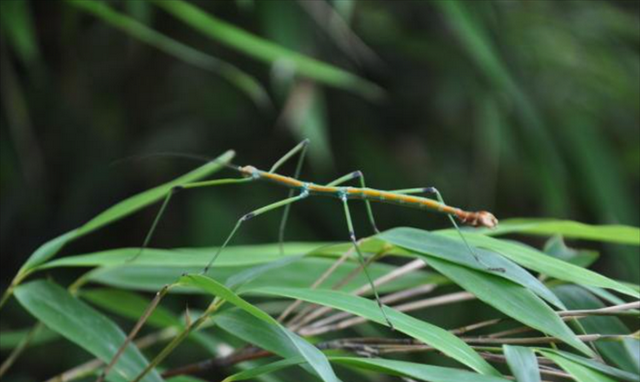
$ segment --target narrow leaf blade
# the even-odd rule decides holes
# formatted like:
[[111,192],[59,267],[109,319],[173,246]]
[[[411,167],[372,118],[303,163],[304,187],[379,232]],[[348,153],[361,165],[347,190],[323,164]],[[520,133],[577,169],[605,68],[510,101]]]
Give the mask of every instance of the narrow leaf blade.
[[[110,362],[117,350],[125,340],[125,335],[119,327],[109,319],[89,306],[70,295],[65,289],[50,281],[38,280],[19,286],[15,292],[16,297],[20,304],[35,317],[48,327],[89,352],[106,363]],[[144,369],[148,362],[135,346],[129,344],[114,368],[114,372],[130,381]],[[147,382],[160,382],[163,378],[154,370],[143,379]]]

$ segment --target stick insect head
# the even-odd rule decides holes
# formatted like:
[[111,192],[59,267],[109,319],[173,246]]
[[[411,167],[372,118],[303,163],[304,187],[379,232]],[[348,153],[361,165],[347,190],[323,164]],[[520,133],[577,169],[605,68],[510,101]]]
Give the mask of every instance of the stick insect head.
[[253,166],[248,165],[248,166],[239,167],[238,169],[244,177],[259,177],[259,173],[258,169]]
[[487,211],[472,212],[468,212],[461,210],[456,211],[456,215],[460,221],[464,224],[476,227],[495,228],[498,224],[498,219],[491,213]]
[[498,219],[491,213],[487,211],[480,211],[476,213],[476,218],[471,222],[471,225],[479,227],[495,228],[498,224]]

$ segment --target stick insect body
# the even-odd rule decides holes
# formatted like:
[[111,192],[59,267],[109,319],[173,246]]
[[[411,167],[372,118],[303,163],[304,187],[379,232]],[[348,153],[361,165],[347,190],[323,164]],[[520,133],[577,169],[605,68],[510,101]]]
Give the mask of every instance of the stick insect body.
[[[178,190],[184,189],[263,180],[286,187],[290,189],[288,198],[265,206],[248,213],[240,218],[227,238],[212,257],[203,271],[205,275],[212,265],[244,222],[254,217],[279,208],[284,208],[279,237],[281,252],[283,252],[283,238],[289,209],[292,204],[313,195],[337,198],[342,202],[350,238],[358,255],[358,259],[376,300],[390,328],[394,328],[384,312],[378,293],[365,266],[364,257],[359,248],[348,204],[348,200],[359,199],[365,202],[369,219],[374,231],[378,233],[370,202],[383,202],[412,207],[448,215],[451,221],[470,252],[479,263],[483,264],[462,235],[453,217],[467,225],[494,228],[498,222],[494,215],[487,211],[471,212],[446,205],[438,190],[433,187],[405,189],[392,191],[384,191],[366,187],[362,171],[355,171],[345,175],[325,185],[302,181],[298,179],[309,142],[306,138],[273,165],[269,171],[260,170],[253,166],[238,166],[226,163],[226,166],[240,173],[243,178],[219,179],[185,184],[176,188],[168,194],[137,256],[146,248],[159,220],[165,209],[173,193]],[[279,167],[292,157],[299,154],[299,158],[294,177],[289,177],[276,173]],[[439,201],[410,194],[417,193],[434,193]],[[361,187],[341,186],[340,185],[358,178]],[[499,269],[486,267],[492,271],[503,271]],[[294,195],[297,190],[299,195]]]
[[[357,199],[369,201],[381,202],[417,208],[455,216],[462,223],[478,227],[496,228],[498,221],[494,215],[487,211],[471,212],[456,208],[428,198],[406,195],[408,192],[384,191],[371,188],[347,187],[340,187],[303,182],[294,178],[260,170],[252,166],[245,166],[237,169],[245,176],[257,179],[262,179],[294,189],[300,190],[302,194],[334,197],[341,199]],[[436,193],[435,189],[431,187],[414,189],[417,191]],[[351,174],[351,178],[357,178],[363,175],[357,171]]]
[[[204,269],[202,274],[206,274],[217,258],[244,222],[254,217],[279,208],[285,208],[281,221],[279,238],[281,251],[283,253],[283,237],[290,206],[294,203],[310,196],[325,196],[339,199],[342,203],[351,241],[357,254],[360,264],[388,327],[393,329],[393,325],[388,318],[375,286],[368,272],[354,229],[348,204],[349,200],[363,200],[366,206],[369,219],[374,231],[378,233],[370,202],[381,202],[416,208],[448,215],[470,253],[481,264],[485,265],[469,245],[456,224],[454,217],[464,224],[479,227],[495,228],[499,222],[494,215],[486,211],[472,212],[447,205],[436,188],[430,187],[385,191],[366,187],[363,172],[355,171],[345,175],[325,185],[298,180],[309,140],[304,140],[286,154],[267,171],[260,170],[253,166],[240,166],[225,164],[225,166],[240,173],[242,178],[217,179],[183,184],[174,188],[166,196],[146,237],[140,250],[131,260],[135,260],[148,245],[155,229],[172,196],[179,190],[228,184],[235,184],[261,180],[270,182],[290,189],[288,197],[279,201],[257,209],[242,216],[224,242],[218,249]],[[160,300],[168,290],[166,286],[157,295],[138,322],[112,360],[103,371],[97,381],[102,381],[121,355],[125,348],[132,340]],[[300,154],[293,178],[276,173],[280,166],[296,154]],[[435,194],[438,200],[413,195],[412,194],[429,193]],[[360,187],[344,186],[339,185],[359,179]],[[150,364],[134,381],[139,381],[154,365]],[[505,272],[502,268],[485,268],[489,271]],[[164,356],[162,353],[155,361],[159,363]],[[199,323],[206,317],[201,317]]]

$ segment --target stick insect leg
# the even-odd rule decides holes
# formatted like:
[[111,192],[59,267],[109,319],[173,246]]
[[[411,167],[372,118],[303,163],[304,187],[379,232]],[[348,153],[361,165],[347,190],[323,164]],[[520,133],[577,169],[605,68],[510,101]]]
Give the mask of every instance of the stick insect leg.
[[[300,174],[305,157],[308,145],[310,141],[305,139],[275,163],[269,171],[273,173],[287,160],[300,151],[300,154],[296,168],[294,178],[298,178]],[[279,236],[278,234],[279,242],[280,254],[284,256],[284,234],[290,209],[290,205],[286,205],[282,216],[279,228]],[[288,194],[288,198],[293,197],[295,190],[291,189]]]
[[[133,261],[139,257],[148,246],[155,230],[170,201],[172,196],[179,191],[185,189],[205,187],[227,184],[242,183],[251,181],[251,178],[230,178],[228,179],[219,179],[207,181],[187,183],[182,185],[173,187],[166,195],[150,229],[146,236],[142,246],[135,256],[127,261]],[[171,286],[164,286],[156,295],[127,337],[124,342],[117,351],[112,359],[102,372],[96,381],[102,382],[121,356],[126,348],[133,340],[155,308],[166,294]]]
[[206,274],[209,270],[211,266],[230,241],[242,224],[246,221],[254,217],[278,208],[286,206],[308,197],[309,193],[305,188],[300,195],[284,199],[278,202],[273,203],[250,212],[246,214],[239,219],[231,232],[220,248],[216,252],[202,272],[202,274]]
[[155,217],[151,227],[146,235],[142,245],[136,254],[131,258],[126,261],[130,262],[135,261],[143,252],[148,246],[160,220],[166,210],[169,203],[173,195],[182,190],[194,188],[205,187],[227,184],[242,183],[248,182],[254,180],[251,178],[230,178],[226,179],[219,179],[207,181],[188,183],[174,187],[167,193],[159,210]]
[[282,166],[285,162],[300,151],[303,150],[302,157],[306,151],[307,147],[309,143],[309,138],[302,141],[287,153],[274,164],[268,172],[272,173],[276,172],[278,168]]
[[[365,180],[364,176],[362,172],[358,170],[351,173],[343,176],[327,184],[327,186],[337,186],[346,182],[353,179],[359,179],[362,188],[366,188]],[[380,233],[375,221],[371,204],[369,200],[364,200],[366,207],[369,220],[376,235]]]
[[[490,267],[484,263],[481,259],[475,252],[470,245],[464,236],[457,223],[452,215],[448,215],[449,219],[467,248],[477,262],[486,268],[487,270],[495,272],[505,272],[505,268],[495,267]],[[435,194],[438,201],[443,204],[446,205],[446,204],[440,192],[434,187],[427,187],[425,188],[416,188],[397,190],[391,191],[391,192],[403,194],[426,193],[430,193]]]
[[359,262],[368,281],[374,294],[376,300],[381,312],[387,324],[390,329],[394,330],[394,327],[387,316],[384,310],[384,307],[380,299],[379,295],[375,286],[367,269],[364,258],[360,249],[356,238],[354,229],[350,213],[348,206],[348,199],[346,194],[342,194],[341,198],[343,205],[351,240],[358,255]]

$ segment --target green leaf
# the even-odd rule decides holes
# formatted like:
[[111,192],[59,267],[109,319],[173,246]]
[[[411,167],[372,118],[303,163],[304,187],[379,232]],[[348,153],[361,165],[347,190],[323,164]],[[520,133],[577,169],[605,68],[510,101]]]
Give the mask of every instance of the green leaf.
[[336,357],[330,357],[331,362],[339,363],[346,366],[355,367],[368,370],[383,372],[392,375],[404,376],[430,382],[504,382],[508,381],[507,379],[491,375],[484,375],[454,368],[434,366],[424,364],[400,361],[388,359],[372,358]]
[[227,152],[210,162],[186,174],[160,186],[156,187],[133,196],[118,203],[101,213],[79,228],[58,237],[40,246],[30,257],[20,269],[19,274],[22,274],[36,267],[55,255],[65,244],[137,211],[157,201],[166,196],[169,191],[175,186],[187,183],[202,178],[220,170],[223,166],[231,160],[235,154],[232,150]]
[[[489,249],[499,253],[506,257],[527,268],[558,279],[582,285],[600,287],[615,290],[619,292],[636,298],[640,298],[640,294],[635,289],[597,273],[549,256],[533,248],[520,243],[505,241],[482,235],[470,233],[466,233],[465,236],[469,242],[477,246]],[[449,232],[445,235],[450,236],[454,232]]]
[[640,381],[640,375],[624,371],[594,360],[578,356],[574,354],[563,351],[545,348],[543,349],[536,349],[548,353],[552,353],[587,367],[592,369],[625,381],[636,382]]
[[[303,339],[283,326],[273,318],[263,311],[249,303],[237,295],[232,291],[223,285],[208,277],[200,275],[186,275],[180,278],[179,283],[183,285],[195,287],[202,289],[234,305],[248,313],[254,317],[272,326],[274,332],[278,333],[280,338],[289,340],[286,343],[291,350],[305,358],[316,373],[324,381],[335,382],[339,381],[327,359],[323,353]],[[283,356],[288,356],[292,353],[288,353]]]
[[599,253],[597,251],[582,249],[577,249],[569,248],[565,243],[562,236],[558,235],[554,235],[546,242],[543,251],[544,253],[583,268],[586,268],[593,264],[599,257]]
[[[216,249],[199,250],[195,249],[167,250],[147,249],[134,262],[128,260],[138,252],[138,249],[119,249],[62,258],[42,265],[39,269],[48,269],[65,266],[96,266],[101,267],[91,271],[85,276],[86,280],[100,283],[118,288],[154,292],[166,284],[173,283],[182,273],[200,273]],[[247,268],[258,266],[270,266],[271,263],[295,258],[316,249],[321,245],[313,243],[286,243],[286,256],[281,257],[277,244],[227,247],[222,253],[208,274],[217,280],[226,283],[238,273],[247,272]],[[240,291],[270,285],[294,287],[306,287],[311,279],[316,279],[335,262],[331,253],[329,258],[305,257],[295,262],[262,274],[239,288]],[[380,291],[396,291],[427,283],[444,284],[448,280],[434,272],[414,272],[380,287]],[[323,285],[332,285],[360,266],[355,261],[348,261],[336,270]],[[394,270],[394,266],[382,263],[375,263],[368,266],[372,277],[380,277]],[[362,274],[358,274],[343,287],[348,290],[354,289],[366,283],[366,277]],[[173,292],[194,292],[179,287]]]
[[474,270],[443,260],[432,258],[427,260],[428,264],[446,276],[461,287],[508,316],[542,332],[560,339],[585,354],[592,355],[592,350],[582,342],[577,337],[557,314],[537,296],[527,289],[510,281],[498,276]]
[[[564,305],[547,287],[525,270],[516,264],[493,252],[478,248],[473,248],[474,253],[478,256],[481,263],[475,259],[467,246],[458,237],[452,238],[439,234],[434,234],[427,231],[411,228],[402,227],[383,232],[380,237],[392,244],[409,250],[427,260],[434,257],[456,263],[466,267],[489,273],[509,280],[525,287],[559,308],[564,309]],[[502,268],[506,272],[493,272],[487,268]]]
[[233,65],[181,43],[152,29],[135,19],[112,9],[105,3],[99,1],[65,0],[70,4],[78,9],[91,14],[99,18],[104,22],[124,32],[137,39],[189,64],[220,75],[247,95],[259,106],[266,108],[271,106],[271,102],[266,91],[256,79]]
[[640,228],[623,225],[592,225],[566,220],[544,219],[510,219],[501,222],[496,229],[481,229],[476,232],[494,235],[501,235],[511,233],[520,233],[546,236],[561,235],[567,238],[591,240],[605,242],[634,245],[640,245]]
[[564,370],[571,375],[579,382],[615,382],[615,380],[610,378],[606,375],[592,369],[572,360],[566,358],[553,352],[542,350],[538,350],[539,353],[557,364]]
[[229,309],[219,314],[214,317],[215,323],[230,334],[239,338],[258,347],[288,359],[300,360],[292,364],[298,364],[315,376],[315,374],[305,359],[300,356],[301,352],[294,342],[290,340],[291,334],[280,325],[275,325],[259,319],[250,314],[245,311],[238,309]]
[[[45,269],[57,267],[101,267],[122,265],[141,266],[197,267],[204,268],[219,248],[215,247],[208,248],[192,248],[162,249],[146,248],[135,261],[131,261],[132,257],[139,253],[140,248],[122,248],[96,252],[83,255],[70,256],[47,263],[38,268]],[[318,249],[323,244],[313,243],[285,243],[286,255],[281,255],[278,244],[271,244],[232,246],[226,248],[215,261],[215,267],[243,267],[268,263],[282,258],[299,256]]]
[[[633,352],[629,345],[635,342],[637,344],[638,340],[627,338],[620,342],[616,341],[596,341],[595,345],[601,355],[608,361],[628,371],[640,374],[640,359],[637,352]],[[599,299],[586,290],[578,286],[572,285],[561,285],[553,289],[571,310],[596,309],[604,308],[605,306]],[[616,317],[596,316],[582,318],[579,322],[581,326],[587,334],[608,334],[613,335],[628,334],[631,332],[621,319]]]
[[169,382],[206,382],[206,380],[187,375],[181,375],[179,376],[172,377],[166,380]]
[[[126,291],[102,288],[102,289],[81,290],[80,297],[96,305],[125,317],[136,320],[143,315],[149,302],[145,299],[135,294]],[[177,326],[181,326],[181,322],[169,311],[159,305],[154,310],[147,320],[148,324],[158,327]]]
[[[20,329],[22,330],[4,331],[0,332],[0,350],[12,350],[28,335],[31,330],[25,329]],[[28,346],[30,347],[45,344],[60,338],[60,337],[57,333],[52,331],[45,327],[44,327],[34,335],[29,342]]]
[[281,370],[288,367],[297,365],[301,364],[305,362],[304,358],[298,356],[298,357],[287,358],[281,360],[256,367],[241,371],[225,378],[222,382],[228,382],[248,380],[268,374],[277,371]]
[[[94,309],[70,295],[65,289],[50,281],[38,280],[19,286],[15,292],[18,302],[35,317],[48,327],[86,350],[106,363],[110,362],[117,350],[124,342],[126,336],[116,324]],[[130,344],[123,353],[113,370],[126,379],[131,380],[142,371],[148,362],[135,346]],[[160,375],[154,370],[145,377],[144,381],[162,381]]]
[[224,165],[230,162],[235,155],[234,151],[230,150],[204,165],[192,171],[169,182],[138,194],[118,203],[95,217],[79,228],[79,235],[83,235],[102,227],[116,220],[120,219],[141,209],[163,198],[170,192],[173,187],[191,182],[212,174],[224,168]]
[[[150,301],[139,296],[125,291],[110,289],[94,289],[92,290],[81,290],[80,296],[86,299],[105,310],[129,319],[135,322],[141,317],[149,305]],[[163,328],[173,327],[177,329],[184,329],[184,324],[175,314],[158,304],[148,319],[146,323],[154,327]],[[190,332],[188,338],[199,344],[211,354],[217,354],[216,348],[220,345],[220,341],[214,338],[210,334],[203,331]]]
[[[424,321],[419,320],[401,312],[385,307],[385,312],[397,331],[401,332],[432,346],[465,365],[483,374],[500,376],[499,372],[490,365],[469,346],[456,336],[441,328]],[[263,287],[255,293],[283,296],[315,303],[351,313],[384,325],[386,322],[377,304],[373,301],[341,292],[329,290],[317,290],[294,288]]]
[[4,36],[22,61],[28,65],[36,65],[41,58],[35,31],[31,10],[29,8],[30,4],[27,0],[0,1],[0,23]]
[[[404,376],[430,382],[507,382],[508,380],[504,378],[479,374],[463,370],[452,368],[385,359],[375,358],[337,357],[329,357],[330,361],[344,366],[388,374],[396,376]],[[226,378],[223,382],[231,382],[236,381],[249,380],[265,374],[270,373],[305,362],[301,357],[297,357],[274,362],[255,368],[237,373]]]
[[503,349],[508,365],[514,376],[517,382],[540,382],[541,380],[538,363],[535,353],[530,348],[518,346],[503,345]]
[[219,19],[212,15],[187,2],[178,0],[153,1],[158,6],[205,35],[236,50],[256,59],[273,65],[278,62],[287,61],[293,64],[297,73],[301,75],[331,86],[357,92],[371,99],[379,99],[383,93],[382,89],[376,85],[344,70],[309,57],[257,36]]
[[33,253],[22,266],[18,274],[23,274],[45,261],[54,256],[60,251],[62,247],[72,240],[78,237],[79,230],[75,228],[75,230],[68,232],[53,239],[43,244],[33,252]]

